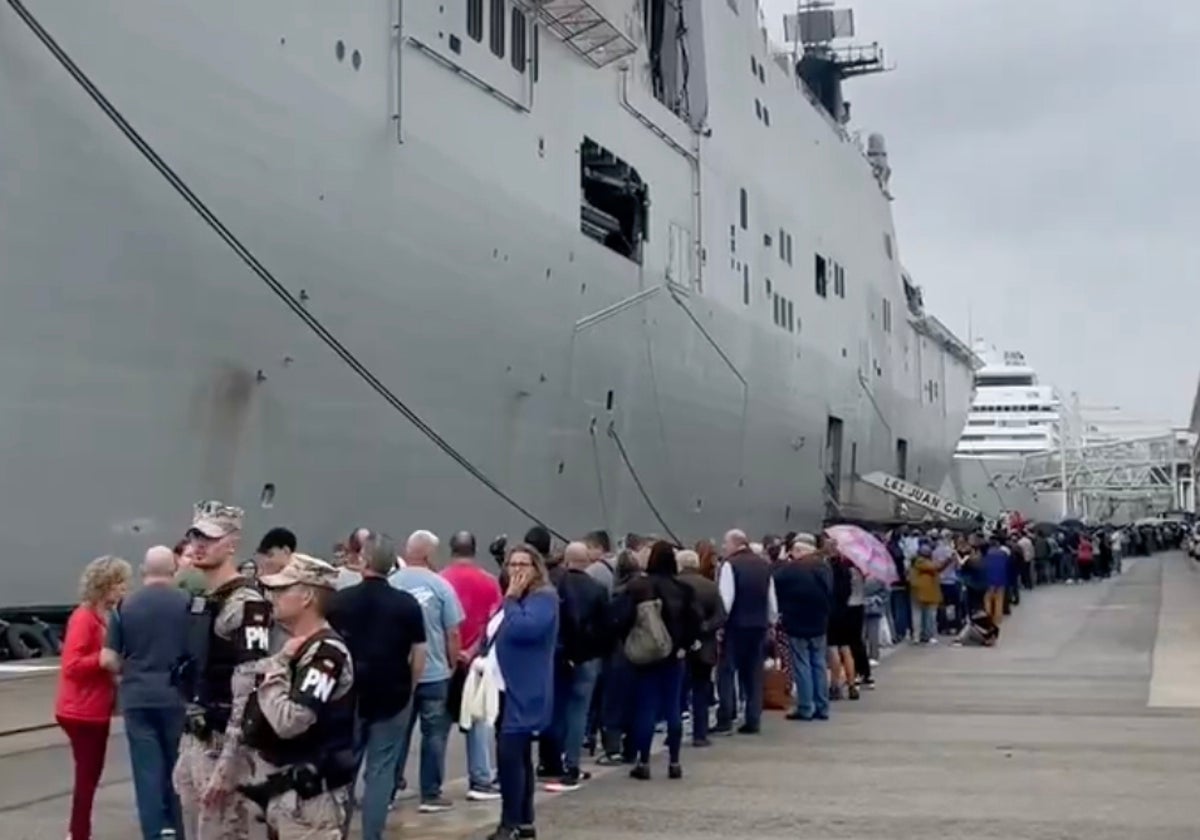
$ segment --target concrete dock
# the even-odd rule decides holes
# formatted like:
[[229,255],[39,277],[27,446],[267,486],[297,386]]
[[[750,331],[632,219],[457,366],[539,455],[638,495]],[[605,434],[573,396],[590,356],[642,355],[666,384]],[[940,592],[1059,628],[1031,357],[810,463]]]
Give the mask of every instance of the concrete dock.
[[[1200,817],[1200,567],[1177,553],[1127,563],[1126,574],[1107,582],[1047,588],[1026,595],[995,649],[903,647],[879,669],[879,688],[856,703],[839,702],[829,723],[790,723],[770,713],[762,735],[721,738],[709,750],[684,749],[685,780],[668,782],[661,757],[651,783],[634,782],[619,770],[602,773],[579,793],[539,796],[538,834],[556,840],[609,840],[615,836],[652,836],[661,840],[741,837],[822,840],[892,837],[1126,840],[1195,840]],[[7,840],[62,840],[72,771],[69,754],[56,730],[0,738],[0,836]],[[447,776],[460,779],[446,791],[459,802],[451,815],[417,816],[409,803],[396,816],[396,837],[482,837],[495,822],[497,807],[461,802],[463,758],[462,736],[452,735]],[[125,746],[117,721],[96,813],[96,840],[122,840],[136,836]],[[0,730],[38,710],[50,722],[53,678],[35,675],[0,681]]]

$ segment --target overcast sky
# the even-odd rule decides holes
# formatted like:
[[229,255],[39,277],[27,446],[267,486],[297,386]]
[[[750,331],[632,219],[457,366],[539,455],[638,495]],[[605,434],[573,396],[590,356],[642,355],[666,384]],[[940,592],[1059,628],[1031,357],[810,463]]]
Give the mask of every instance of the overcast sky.
[[[1023,349],[1029,362],[1064,393],[1078,390],[1084,406],[1118,406],[1131,415],[1186,425],[1200,369],[1200,2],[1164,0],[1139,13],[1133,5],[1106,0],[847,0],[854,8],[859,42],[880,41],[895,72],[849,82],[845,97],[853,103],[854,128],[884,133],[888,142],[900,253],[915,281],[924,287],[927,308],[965,339],[970,330],[1004,349]],[[784,11],[795,8],[794,0],[762,0],[769,27],[776,34]]]

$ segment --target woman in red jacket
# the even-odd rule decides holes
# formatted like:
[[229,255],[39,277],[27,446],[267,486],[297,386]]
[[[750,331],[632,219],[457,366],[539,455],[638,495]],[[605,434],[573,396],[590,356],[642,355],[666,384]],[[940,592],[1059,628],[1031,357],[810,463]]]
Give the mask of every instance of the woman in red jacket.
[[55,715],[70,742],[74,763],[74,784],[70,820],[70,840],[91,840],[91,817],[94,798],[103,769],[111,719],[115,704],[115,687],[113,675],[101,665],[101,651],[105,642],[109,614],[124,595],[131,573],[130,565],[120,558],[105,556],[89,562],[81,578],[81,602],[69,618],[64,639]]
[[1091,581],[1093,577],[1094,561],[1094,546],[1089,536],[1085,535],[1080,535],[1077,553],[1077,557],[1081,581]]

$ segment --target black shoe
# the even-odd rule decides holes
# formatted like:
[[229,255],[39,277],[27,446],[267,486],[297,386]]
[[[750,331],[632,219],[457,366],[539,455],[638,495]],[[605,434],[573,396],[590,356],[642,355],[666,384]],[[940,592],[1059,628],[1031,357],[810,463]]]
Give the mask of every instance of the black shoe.
[[648,765],[641,763],[637,763],[630,771],[630,777],[637,780],[646,781],[651,780],[651,773]]
[[562,768],[553,768],[545,766],[539,766],[536,771],[537,779],[559,779],[563,776],[563,772]]
[[848,698],[851,700],[860,700],[860,694],[859,689],[855,686],[850,686],[848,690]]
[[738,734],[759,734],[760,732],[759,727],[752,727],[748,725],[743,725],[737,729]]
[[668,771],[668,778],[672,780],[677,780],[682,779],[683,773],[681,765],[676,763],[677,764],[669,764]]
[[516,840],[523,835],[519,834],[519,829],[500,826],[487,836],[487,840]]
[[812,719],[812,717],[801,714],[797,712],[790,712],[784,717],[790,721],[807,721]]
[[702,739],[697,739],[693,741],[692,746],[696,748],[702,748],[711,747],[712,743],[708,738],[704,738]]
[[710,735],[727,735],[732,733],[733,729],[732,725],[728,723],[719,723],[714,726],[710,727],[709,731]]
[[520,840],[535,840],[537,836],[536,828],[533,825],[518,827],[515,837],[520,838]]

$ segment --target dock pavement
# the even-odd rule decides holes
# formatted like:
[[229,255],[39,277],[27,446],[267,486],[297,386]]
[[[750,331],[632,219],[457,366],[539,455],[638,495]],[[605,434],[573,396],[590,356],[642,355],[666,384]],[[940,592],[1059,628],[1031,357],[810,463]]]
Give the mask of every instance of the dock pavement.
[[[538,795],[538,836],[555,840],[611,840],[616,836],[668,840],[939,838],[943,840],[1196,840],[1200,816],[1200,566],[1177,552],[1129,561],[1124,575],[1105,582],[1045,588],[1026,594],[994,649],[901,646],[878,670],[879,687],[856,702],[838,702],[828,723],[793,723],[769,712],[761,735],[717,738],[709,750],[684,749],[684,780],[667,781],[664,757],[656,758],[653,782],[635,782],[619,769],[600,772],[581,792]],[[0,837],[4,840],[62,840],[65,830],[71,773],[69,752],[58,730],[46,728],[0,737]],[[409,801],[392,818],[393,837],[482,838],[495,823],[498,806],[464,802],[464,749],[461,736],[451,735],[447,793],[457,802],[452,814],[420,816]],[[125,742],[117,720],[96,808],[95,840],[124,840],[136,836]],[[0,730],[51,724],[54,671],[16,674],[0,670]]]

